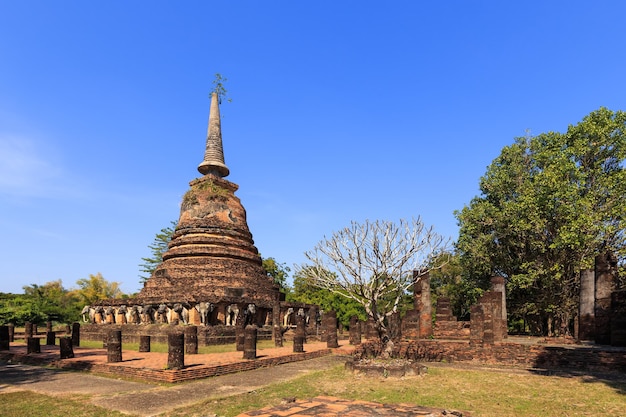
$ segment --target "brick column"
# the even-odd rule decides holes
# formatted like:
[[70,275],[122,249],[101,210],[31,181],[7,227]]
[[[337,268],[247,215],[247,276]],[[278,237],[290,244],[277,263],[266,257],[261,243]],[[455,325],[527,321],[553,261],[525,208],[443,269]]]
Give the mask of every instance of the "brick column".
[[374,340],[379,338],[379,336],[374,319],[370,317],[368,317],[366,322],[365,323],[366,328],[365,335],[366,339],[370,339]]
[[621,290],[612,292],[611,310],[612,310],[610,326],[611,330],[611,346],[626,346],[626,290]]
[[40,339],[36,337],[29,337],[26,339],[27,345],[27,354],[34,353],[39,353],[41,352],[40,345]]
[[185,349],[185,353],[190,354],[198,354],[198,330],[197,326],[188,326],[184,328]]
[[56,344],[56,333],[53,331],[47,331],[46,334],[46,345],[53,346]]
[[25,322],[24,338],[27,339],[33,337],[33,322]]
[[168,356],[167,369],[172,369],[179,370],[184,368],[184,334],[181,332],[177,332],[168,334]]
[[593,269],[585,269],[580,272],[580,292],[578,330],[578,340],[595,340],[595,275]]
[[298,353],[304,352],[305,332],[306,332],[305,327],[304,317],[299,315],[295,316],[296,325],[296,329],[295,334],[293,340],[293,352]]
[[107,362],[111,363],[122,362],[122,336],[120,330],[112,330],[108,332],[106,345],[107,349]]
[[352,316],[350,320],[349,337],[349,343],[352,345],[357,345],[361,344],[361,333],[359,320],[357,316]]
[[338,341],[337,328],[337,317],[335,311],[331,310],[326,313],[326,339],[328,348],[335,348],[339,347]]
[[414,279],[419,279],[414,285],[415,302],[417,305],[416,311],[417,309],[419,316],[419,338],[424,339],[430,338],[433,334],[432,319],[432,310],[430,286],[430,278],[428,272],[422,273],[418,271],[413,272]]
[[10,348],[9,328],[10,327],[2,325],[4,326],[0,326],[0,350],[4,350],[8,351]]
[[140,335],[139,342],[139,352],[150,352],[151,348],[151,337],[148,335]]
[[[498,315],[494,317],[494,323],[496,326],[496,331],[499,333],[496,338],[507,338],[508,334],[508,321],[506,303],[506,292],[505,281],[504,277],[499,276],[495,276],[491,278],[492,291],[500,294],[499,296],[500,300],[497,304],[496,308],[498,308]],[[497,301],[495,298],[493,302]]]
[[74,358],[74,353],[73,351],[72,338],[67,336],[66,337],[62,337],[59,339],[60,345],[60,359],[63,359]]
[[243,358],[251,360],[252,359],[256,359],[257,329],[257,325],[247,325],[244,329],[244,341]]
[[72,330],[71,334],[72,340],[72,345],[76,347],[80,347],[80,325],[77,321],[72,324]]
[[476,304],[471,306],[470,313],[470,345],[481,345],[483,342],[484,325],[484,321],[483,308],[481,304]]
[[610,253],[596,256],[595,263],[595,343],[608,345],[611,343],[610,336],[611,293],[615,290],[615,262]]

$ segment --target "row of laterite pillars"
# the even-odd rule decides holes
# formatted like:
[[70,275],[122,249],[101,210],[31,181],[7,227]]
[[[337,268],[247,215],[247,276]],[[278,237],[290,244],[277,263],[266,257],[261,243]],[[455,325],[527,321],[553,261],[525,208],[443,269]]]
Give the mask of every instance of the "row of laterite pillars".
[[[186,326],[183,332],[178,331],[168,334],[168,356],[167,369],[179,370],[184,368],[184,360],[185,354],[198,354],[198,347],[197,326]],[[236,349],[243,352],[243,359],[252,360],[257,359],[257,337],[258,329],[256,325],[238,326],[236,337]],[[107,362],[122,362],[122,332],[118,330],[112,330],[107,333],[105,344],[107,349]],[[327,322],[327,348],[338,348],[337,324],[336,313],[330,312]],[[304,345],[306,341],[305,320],[299,319],[296,326],[296,333],[293,340],[293,353],[304,353]],[[142,336],[140,337],[139,352],[150,352],[150,336]]]
[[[198,333],[197,326],[186,326],[183,331],[177,331],[169,333],[167,338],[168,346],[168,356],[167,369],[179,370],[184,368],[184,354],[198,354]],[[237,351],[243,351],[243,358],[249,360],[257,359],[257,335],[258,329],[256,325],[247,325],[236,328]],[[107,350],[107,363],[113,363],[122,362],[122,330],[110,330],[105,334],[103,342],[104,346]],[[80,323],[73,323],[70,336],[59,337],[60,359],[74,358],[73,346],[80,346]],[[326,341],[329,348],[338,348],[337,321],[335,312],[327,312],[326,323]],[[26,323],[25,330],[25,338],[27,346],[27,354],[41,353],[40,342],[41,338],[34,336],[32,323]],[[293,341],[293,353],[304,352],[304,343],[306,343],[306,333],[304,320],[300,318],[297,322],[295,335]],[[14,325],[0,326],[0,350],[10,350],[10,342],[14,342]],[[150,352],[151,339],[149,335],[141,335],[139,339],[139,352]],[[56,335],[51,329],[50,322],[46,334],[46,345],[55,345]]]
[[[60,353],[60,359],[65,359],[74,357],[73,346],[79,346],[79,333],[80,323],[74,323],[70,329],[69,324],[65,334],[71,333],[71,336],[67,336],[59,337]],[[36,325],[27,321],[25,324],[24,338],[27,348],[27,354],[41,353],[41,342],[42,338],[37,337]],[[15,330],[14,326],[11,322],[9,325],[4,325],[0,326],[0,351],[10,351],[10,342],[14,342],[15,336]],[[52,325],[48,321],[45,337],[45,344],[51,346],[56,345],[56,332],[52,331]]]

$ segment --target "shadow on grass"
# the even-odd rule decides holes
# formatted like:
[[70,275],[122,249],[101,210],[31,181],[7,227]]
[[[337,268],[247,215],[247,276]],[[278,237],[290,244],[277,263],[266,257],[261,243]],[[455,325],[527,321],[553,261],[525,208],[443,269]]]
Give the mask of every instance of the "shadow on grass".
[[32,366],[19,364],[11,364],[4,361],[0,363],[0,380],[2,384],[21,385],[27,385],[33,382],[46,381],[52,381],[57,379],[57,375],[59,371],[46,368]]
[[589,347],[563,348],[559,347],[547,347],[542,353],[537,356],[532,372],[537,374],[567,378],[579,378],[585,383],[602,383],[611,387],[619,394],[626,395],[626,349],[607,346],[593,346]]

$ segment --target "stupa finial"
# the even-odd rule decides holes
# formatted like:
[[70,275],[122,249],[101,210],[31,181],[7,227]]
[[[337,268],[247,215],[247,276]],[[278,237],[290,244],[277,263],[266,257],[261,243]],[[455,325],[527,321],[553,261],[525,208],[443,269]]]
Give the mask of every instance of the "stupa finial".
[[198,167],[198,170],[202,175],[213,174],[221,178],[229,175],[229,168],[225,165],[222,141],[221,126],[218,98],[217,92],[212,92],[211,103],[208,126],[205,155],[203,160]]

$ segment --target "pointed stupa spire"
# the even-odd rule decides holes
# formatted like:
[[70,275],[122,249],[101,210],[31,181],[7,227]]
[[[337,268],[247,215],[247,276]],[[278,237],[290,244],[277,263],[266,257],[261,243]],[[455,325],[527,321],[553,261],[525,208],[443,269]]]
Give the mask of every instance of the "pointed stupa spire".
[[213,174],[221,178],[225,177],[229,175],[229,168],[225,165],[222,141],[221,126],[218,99],[218,94],[214,91],[212,95],[207,135],[205,155],[203,160],[198,167],[198,170],[202,175]]

